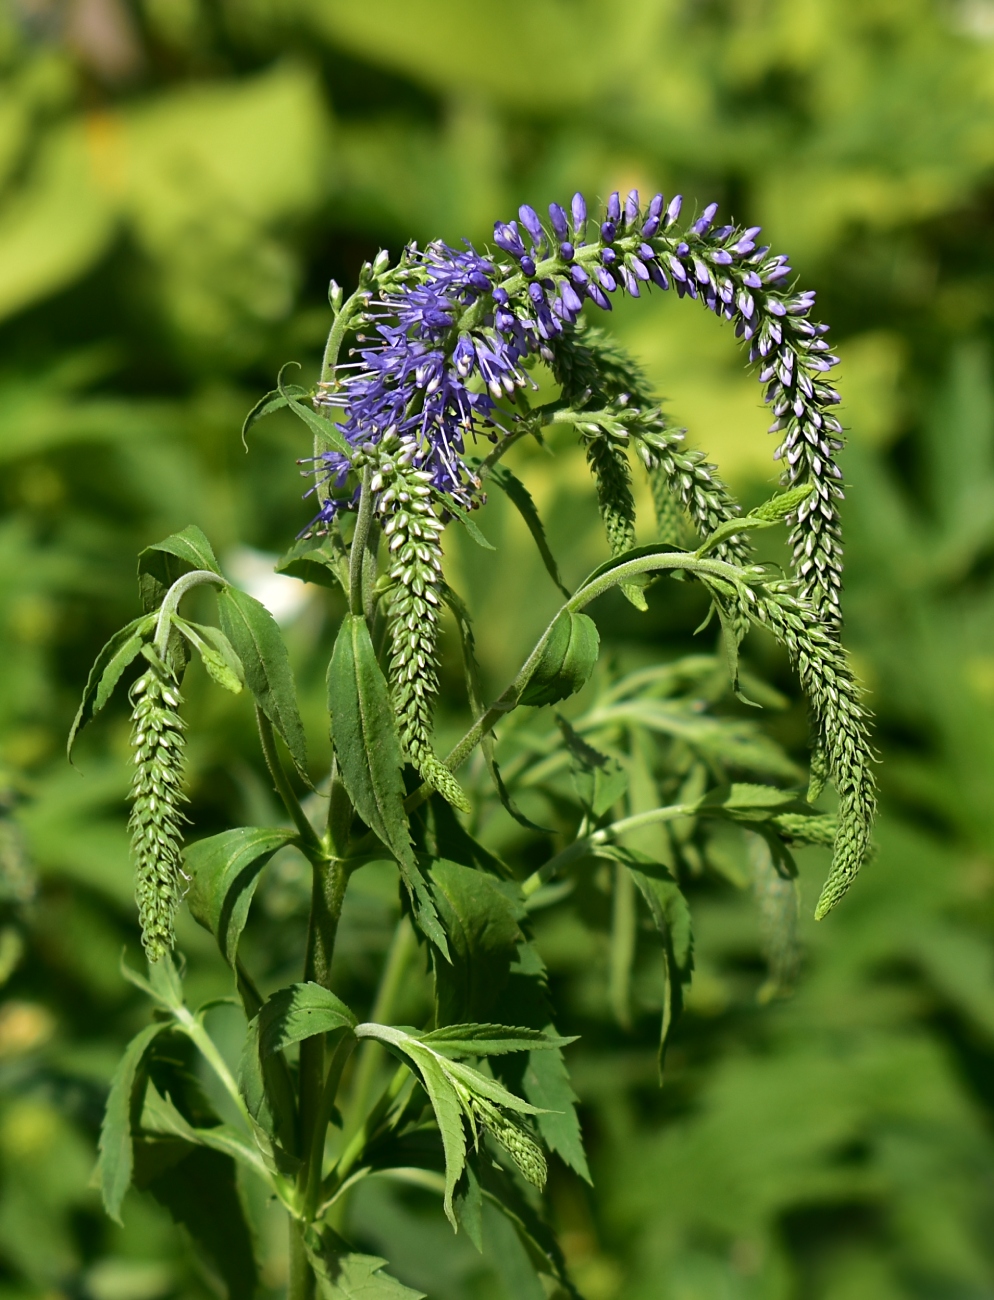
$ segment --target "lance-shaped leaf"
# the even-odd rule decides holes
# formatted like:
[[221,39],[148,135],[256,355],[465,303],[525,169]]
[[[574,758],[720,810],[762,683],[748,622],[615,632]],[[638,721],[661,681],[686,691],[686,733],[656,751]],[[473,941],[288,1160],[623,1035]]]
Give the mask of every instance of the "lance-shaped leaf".
[[[479,669],[475,654],[475,639],[468,609],[455,591],[447,585],[443,589],[443,596],[453,613],[459,630],[468,700],[474,716],[479,716],[485,711],[479,677]],[[508,792],[494,754],[495,743],[493,731],[488,731],[481,737],[480,747],[495,789],[504,808],[517,822],[528,829],[546,832],[546,828],[536,825],[518,809]]]
[[195,842],[185,852],[185,868],[192,881],[186,898],[191,912],[197,921],[213,934],[226,961],[234,968],[238,947],[261,871],[278,849],[296,841],[295,832],[282,828],[242,827]]
[[164,1031],[173,1028],[169,1021],[160,1021],[147,1026],[132,1039],[119,1062],[112,1078],[99,1139],[99,1177],[104,1207],[111,1218],[120,1223],[120,1209],[125,1195],[131,1183],[134,1169],[133,1130],[137,1128],[144,1100],[144,1092],[147,1081],[146,1056],[155,1038]]
[[662,1075],[669,1035],[683,1008],[684,988],[690,983],[693,970],[693,937],[689,905],[678,885],[666,867],[631,849],[622,850],[614,849],[611,854],[624,861],[648,906],[662,943],[664,966],[663,1006],[659,1050],[659,1068]]
[[312,1036],[337,1030],[354,1028],[357,1020],[348,1007],[330,991],[315,982],[297,983],[280,989],[267,1000],[259,1014],[259,1049],[261,1056],[265,1057]]
[[526,486],[504,464],[496,463],[490,468],[488,476],[501,488],[518,511],[533,537],[549,576],[567,599],[571,594],[562,581],[558,565],[548,543],[543,524],[533,499]]
[[79,733],[104,707],[124,672],[139,654],[146,638],[155,627],[155,615],[145,615],[134,620],[111,637],[101,650],[90,671],[80,704],[67,741],[67,756],[71,758],[74,742]]
[[220,569],[210,543],[200,528],[191,525],[140,552],[138,564],[139,587],[144,609],[149,612],[158,608],[170,586],[185,573],[195,570],[208,570],[220,575]]
[[336,423],[317,413],[313,408],[300,400],[300,389],[295,385],[284,385],[281,371],[278,381],[278,393],[285,399],[287,407],[295,415],[316,435],[321,439],[323,448],[335,450],[348,459],[352,457],[355,449],[345,440]]
[[228,639],[220,629],[213,626],[173,619],[175,623],[197,648],[209,676],[219,685],[235,694],[241,693],[245,680],[244,668]]
[[298,707],[293,676],[285,646],[276,621],[266,607],[246,593],[231,585],[218,592],[218,610],[222,629],[244,667],[246,682],[263,712],[282,737],[302,779],[310,784],[307,768],[306,741]]
[[287,384],[266,394],[254,405],[246,416],[241,431],[243,445],[247,445],[247,434],[255,423],[273,413],[288,406],[291,399],[307,398],[307,390],[299,385]]
[[297,1173],[301,1162],[293,1153],[296,1137],[296,1100],[285,1060],[278,1052],[263,1056],[260,1047],[260,1024],[258,1015],[250,1021],[239,1065],[238,1078],[239,1087],[253,1125],[253,1134],[270,1172],[291,1176]]
[[403,763],[389,688],[377,661],[364,617],[346,614],[336,642],[328,672],[328,693],[335,749],[343,780],[357,813],[397,859],[420,929],[447,955],[447,943],[434,906],[414,855],[404,803]]
[[349,582],[347,559],[343,554],[331,549],[328,539],[316,540],[309,538],[298,541],[285,553],[276,566],[275,572],[297,578],[303,581],[341,591],[348,596]]
[[420,1035],[420,1041],[453,1058],[489,1056],[540,1049],[562,1048],[576,1041],[575,1037],[567,1038],[533,1029],[495,1024],[464,1024],[445,1026]]

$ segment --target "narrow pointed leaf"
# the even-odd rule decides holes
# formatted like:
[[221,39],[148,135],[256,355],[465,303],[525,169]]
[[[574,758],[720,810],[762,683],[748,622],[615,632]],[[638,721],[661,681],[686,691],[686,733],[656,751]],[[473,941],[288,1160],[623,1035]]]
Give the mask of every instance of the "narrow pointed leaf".
[[526,486],[504,465],[498,463],[490,468],[489,477],[498,484],[518,511],[533,537],[549,576],[564,595],[568,598],[571,593],[563,583],[557,563],[548,543],[543,525],[533,499]]
[[144,609],[149,612],[158,608],[171,584],[185,573],[200,569],[220,574],[220,569],[209,541],[200,528],[191,524],[186,528],[147,548],[140,553],[138,565],[139,586]]
[[73,746],[79,733],[104,707],[124,672],[139,654],[145,639],[154,629],[155,615],[145,615],[134,620],[112,636],[101,650],[90,671],[80,704],[67,741],[67,756],[71,757]]
[[147,1052],[157,1036],[172,1027],[168,1021],[162,1021],[146,1026],[128,1045],[113,1075],[99,1138],[99,1178],[104,1207],[111,1218],[120,1223],[120,1206],[131,1183],[134,1169],[133,1129],[138,1126],[147,1076],[144,1067]]
[[420,929],[446,954],[447,945],[434,905],[414,855],[404,804],[403,764],[389,688],[379,666],[363,616],[347,614],[337,638],[328,673],[328,692],[335,750],[345,786],[358,813],[398,861]]
[[308,785],[306,742],[297,702],[295,685],[286,649],[276,621],[265,606],[238,588],[227,586],[218,593],[218,611],[222,629],[244,667],[245,680],[263,712],[282,737],[300,776]]

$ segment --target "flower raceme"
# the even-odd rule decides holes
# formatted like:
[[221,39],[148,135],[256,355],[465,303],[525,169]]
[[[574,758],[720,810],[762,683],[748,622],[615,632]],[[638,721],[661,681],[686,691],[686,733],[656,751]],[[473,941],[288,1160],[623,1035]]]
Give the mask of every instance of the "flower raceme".
[[[495,223],[493,257],[432,242],[423,252],[409,246],[390,288],[369,304],[363,320],[374,335],[360,335],[359,362],[339,370],[319,388],[317,403],[345,408],[341,431],[352,446],[379,439],[389,430],[417,440],[417,467],[427,471],[435,490],[463,509],[477,502],[480,485],[465,458],[466,436],[480,432],[496,440],[506,431],[508,414],[496,405],[525,386],[524,363],[534,355],[554,365],[564,340],[573,333],[585,301],[609,311],[616,291],[636,298],[653,287],[695,300],[733,325],[757,366],[781,441],[775,455],[783,460],[785,483],[811,482],[814,490],[798,509],[791,537],[800,589],[828,621],[838,621],[842,560],[837,504],[843,493],[835,455],[841,448],[841,424],[831,410],[841,399],[826,377],[837,362],[824,337],[828,328],[809,320],[815,295],[791,289],[788,259],[756,244],[759,228],[715,224],[717,205],[711,204],[691,224],[680,226],[681,198],[654,197],[643,212],[635,190],[623,201],[613,193],[599,222],[590,217],[582,195],[575,195],[569,212],[553,202],[546,224],[525,204],[517,221]],[[319,471],[333,489],[314,523],[320,529],[355,496],[333,494],[345,488],[350,464],[340,452],[326,452]]]

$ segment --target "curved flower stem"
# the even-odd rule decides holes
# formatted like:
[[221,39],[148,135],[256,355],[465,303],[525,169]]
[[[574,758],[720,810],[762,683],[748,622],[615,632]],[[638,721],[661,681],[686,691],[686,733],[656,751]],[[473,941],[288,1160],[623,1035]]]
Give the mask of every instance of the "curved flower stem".
[[577,839],[563,850],[551,858],[522,883],[522,893],[527,898],[552,879],[571,863],[586,856],[591,850],[628,832],[649,824],[669,821],[692,815],[699,810],[700,800],[690,803],[664,806],[625,818]]
[[357,291],[345,302],[335,316],[327,339],[322,361],[320,376],[320,383],[326,383],[330,381],[334,372],[341,346],[355,316],[364,304],[369,295],[368,290],[364,288]]
[[194,587],[208,582],[221,586],[229,586],[227,580],[220,575],[210,570],[194,570],[183,575],[173,583],[167,592],[161,604],[156,625],[153,644],[157,654],[163,659],[167,652],[171,620],[176,613],[182,597]]

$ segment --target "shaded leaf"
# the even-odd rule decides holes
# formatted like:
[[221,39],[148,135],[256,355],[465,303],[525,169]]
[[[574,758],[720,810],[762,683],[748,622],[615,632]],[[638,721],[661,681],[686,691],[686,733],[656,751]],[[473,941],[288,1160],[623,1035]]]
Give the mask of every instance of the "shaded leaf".
[[155,627],[155,615],[145,615],[134,620],[111,637],[101,650],[90,671],[80,704],[71,728],[67,743],[67,756],[71,758],[72,748],[79,733],[104,707],[125,670],[140,653],[144,639]]
[[263,1058],[306,1038],[338,1029],[355,1027],[356,1018],[347,1006],[328,990],[313,981],[288,986],[277,991],[264,1004],[259,1014],[259,1051]]
[[574,1042],[576,1038],[564,1038],[538,1030],[497,1024],[453,1024],[421,1034],[421,1041],[446,1054],[454,1056],[486,1056],[540,1049],[560,1048]]
[[233,1159],[218,1152],[174,1139],[136,1144],[136,1184],[149,1192],[189,1234],[198,1249],[203,1252],[225,1285],[229,1300],[252,1300],[258,1281],[252,1238],[238,1192]]
[[599,635],[596,625],[588,615],[564,608],[556,619],[540,658],[519,699],[519,703],[534,706],[555,703],[568,697],[580,690],[588,679],[596,664],[599,651]]
[[144,609],[149,612],[158,608],[170,586],[185,573],[201,569],[220,574],[220,569],[210,543],[200,528],[193,524],[140,552],[138,563],[139,588]]
[[169,1022],[163,1021],[146,1026],[128,1045],[112,1077],[99,1139],[99,1177],[104,1207],[111,1218],[120,1223],[120,1209],[134,1173],[133,1132],[139,1122],[147,1079],[145,1060],[149,1048],[160,1033],[172,1027]]
[[255,423],[269,415],[279,410],[287,407],[291,398],[297,399],[307,397],[307,390],[298,385],[284,385],[282,390],[273,390],[265,395],[253,406],[244,419],[241,431],[242,441],[246,443],[247,434]]
[[303,581],[341,591],[348,596],[348,574],[347,567],[343,569],[343,557],[335,555],[329,548],[327,539],[321,539],[319,543],[310,537],[299,541],[286,552],[274,569],[278,573],[295,577]]
[[489,477],[498,484],[518,511],[532,535],[547,571],[552,580],[564,595],[569,598],[571,594],[562,581],[557,563],[550,549],[542,522],[532,497],[526,486],[504,464],[496,463],[490,468]]
[[357,813],[397,859],[420,928],[443,953],[447,953],[446,939],[413,852],[404,802],[403,764],[389,688],[376,659],[365,620],[361,615],[346,615],[338,635],[328,671],[328,693],[335,749],[343,780]]
[[186,900],[195,919],[215,936],[222,954],[230,966],[235,966],[239,941],[244,928],[260,873],[274,853],[297,838],[295,832],[282,828],[245,827],[230,830],[194,843],[185,851],[185,869],[192,879]]
[[349,1251],[328,1227],[318,1229],[313,1228],[308,1232],[307,1249],[324,1300],[426,1300],[425,1294],[407,1287],[383,1271],[387,1264],[386,1259]]

